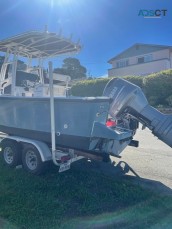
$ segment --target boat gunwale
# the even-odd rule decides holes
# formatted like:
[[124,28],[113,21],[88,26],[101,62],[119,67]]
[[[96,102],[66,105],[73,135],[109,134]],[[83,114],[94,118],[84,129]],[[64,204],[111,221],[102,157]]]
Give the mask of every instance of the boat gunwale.
[[[81,101],[85,103],[103,102],[110,102],[110,98],[108,97],[54,97],[55,102],[56,101],[60,100],[59,101],[67,102],[71,101],[72,102],[79,102]],[[7,100],[11,99],[9,100],[25,100],[29,101],[27,100],[35,101],[40,100],[38,101],[50,100],[50,97],[34,97],[36,96],[32,97],[18,96],[5,95],[1,95],[0,98],[0,99],[2,98]]]

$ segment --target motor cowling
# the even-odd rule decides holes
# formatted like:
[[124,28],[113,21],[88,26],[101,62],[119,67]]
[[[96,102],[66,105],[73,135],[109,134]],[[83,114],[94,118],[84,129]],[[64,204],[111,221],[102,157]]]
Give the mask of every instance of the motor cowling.
[[104,90],[103,95],[111,98],[110,110],[109,111],[110,115],[114,118],[119,118],[126,113],[130,114],[135,117],[139,121],[151,130],[154,135],[171,147],[172,147],[172,115],[167,115],[160,112],[156,109],[149,105],[147,100],[145,96],[140,87],[137,86],[123,79],[117,78],[113,78],[106,86]]

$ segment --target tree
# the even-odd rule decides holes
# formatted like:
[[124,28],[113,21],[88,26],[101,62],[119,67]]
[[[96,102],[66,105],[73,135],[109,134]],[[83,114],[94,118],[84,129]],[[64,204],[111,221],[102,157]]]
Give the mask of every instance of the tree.
[[64,75],[68,75],[66,69],[60,68],[55,68],[54,71],[54,73],[56,73]]
[[70,58],[72,57],[68,58],[67,58],[63,60],[63,63],[62,68],[58,68],[54,69],[55,74],[56,73],[68,75],[72,78],[70,79],[75,79],[86,78],[86,73],[87,71],[85,67],[81,65],[79,60],[75,58]]

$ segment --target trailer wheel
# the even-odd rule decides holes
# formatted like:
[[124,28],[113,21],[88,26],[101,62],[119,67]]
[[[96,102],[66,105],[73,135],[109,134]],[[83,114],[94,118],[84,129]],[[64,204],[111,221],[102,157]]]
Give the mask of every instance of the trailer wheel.
[[22,160],[24,169],[30,173],[37,175],[39,175],[45,172],[46,167],[46,163],[44,161],[43,163],[39,152],[34,146],[30,145],[24,148],[22,155]]
[[16,142],[11,140],[5,140],[1,142],[1,147],[4,163],[8,166],[13,168],[16,167],[16,166],[21,164],[21,148],[19,144],[19,143]]

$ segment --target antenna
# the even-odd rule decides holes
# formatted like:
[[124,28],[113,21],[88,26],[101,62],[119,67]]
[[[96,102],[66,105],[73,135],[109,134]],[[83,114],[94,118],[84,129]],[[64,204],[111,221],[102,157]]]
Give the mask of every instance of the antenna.
[[71,34],[69,38],[70,42],[72,40],[73,34]]
[[80,45],[80,39],[78,39],[77,44],[78,45]]
[[62,35],[62,28],[60,28],[58,35],[60,38]]
[[47,33],[48,33],[48,25],[45,25],[44,29],[45,27],[44,32]]

